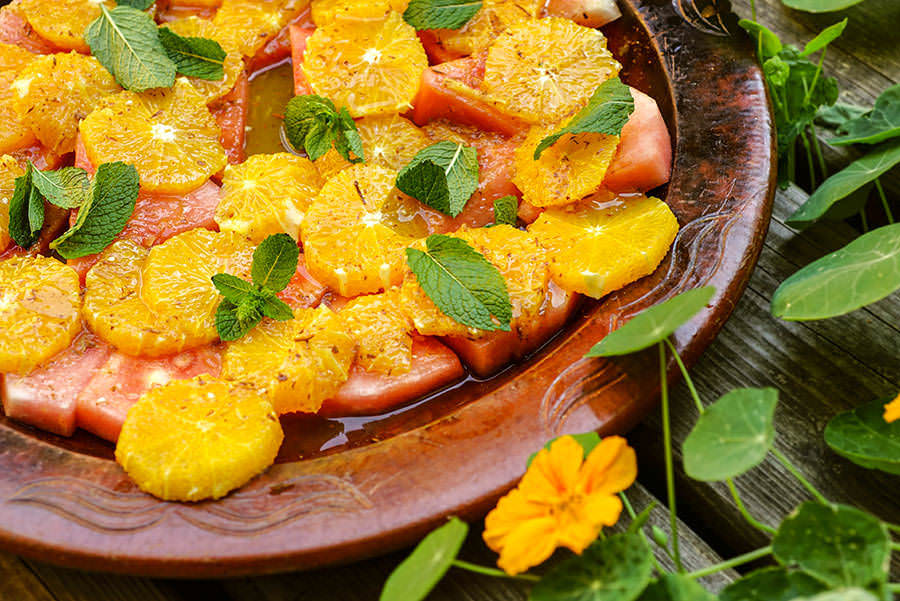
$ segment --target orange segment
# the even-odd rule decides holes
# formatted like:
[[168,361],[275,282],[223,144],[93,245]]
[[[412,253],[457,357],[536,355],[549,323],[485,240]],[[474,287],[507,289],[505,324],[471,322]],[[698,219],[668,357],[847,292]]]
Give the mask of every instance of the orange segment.
[[251,384],[262,392],[269,394],[278,413],[302,412],[313,413],[318,411],[325,399],[330,398],[347,379],[354,358],[356,343],[338,316],[325,306],[314,309],[294,309],[294,320],[279,322],[266,319],[240,340],[229,343],[223,356],[222,377]]
[[26,374],[69,346],[81,327],[80,313],[81,301],[78,275],[73,269],[52,258],[24,256],[11,258],[0,262],[0,373]]
[[116,460],[142,490],[166,501],[196,501],[221,498],[247,482],[273,464],[283,439],[283,432],[270,402],[250,387],[238,385],[207,376],[200,376],[191,380],[178,380],[150,390],[129,410],[116,446]]
[[13,71],[17,73],[22,69],[33,61],[38,55],[14,45],[5,43],[0,43],[0,71]]
[[369,372],[390,376],[400,375],[409,372],[412,358],[412,325],[400,308],[397,288],[384,293],[359,297],[348,302],[340,311],[340,317],[358,343],[357,361],[362,368]]
[[220,142],[220,131],[203,98],[185,78],[179,78],[173,88],[149,91],[142,94],[126,91],[121,92],[107,99],[102,106],[88,115],[81,124],[81,132],[87,156],[93,165],[116,161],[134,164],[140,175],[142,189],[149,192],[184,194],[197,188],[226,166],[225,151]]
[[10,245],[12,241],[9,234],[9,204],[15,188],[15,179],[24,174],[24,170],[20,166],[15,158],[9,155],[0,156],[0,254]]
[[340,19],[354,21],[377,20],[383,20],[391,10],[403,13],[409,4],[408,0],[312,0],[310,4],[312,22],[317,26],[322,27]]
[[23,69],[13,84],[15,95],[14,106],[23,124],[29,127],[42,144],[58,154],[65,154],[74,151],[79,122],[99,105],[103,99],[121,89],[113,77],[94,57],[73,53],[39,56]]
[[15,109],[16,91],[13,85],[19,72],[34,60],[38,56],[14,45],[0,43],[0,152],[11,152],[32,144],[36,141],[33,132],[20,118],[18,113]]
[[[206,100],[208,105],[229,93],[234,87],[244,68],[244,64],[240,53],[235,51],[229,51],[226,56],[224,63],[224,78],[217,81],[206,80],[193,77],[188,78],[192,85]],[[176,20],[163,25],[175,33],[185,37],[199,37],[215,40],[222,44],[218,30],[210,20],[194,16]]]
[[285,153],[268,155],[254,155],[242,164],[227,166],[222,183],[222,197],[216,212],[216,220],[222,231],[233,231],[248,237],[255,242],[260,242],[270,235],[283,232],[292,236],[295,240],[299,239],[299,229],[307,209],[322,187],[322,180],[317,170],[308,159]]
[[602,186],[607,170],[615,155],[619,138],[603,134],[587,133],[563,136],[553,145],[545,149],[538,160],[533,159],[535,150],[542,140],[565,126],[566,120],[552,126],[533,126],[515,153],[513,183],[522,191],[524,200],[534,206],[543,207],[570,204],[598,191]]
[[308,6],[308,0],[223,0],[213,19],[213,23],[218,31],[217,39],[227,52],[237,52],[248,58],[253,56],[273,37],[277,34]]
[[44,0],[20,0],[17,5],[18,12],[24,17],[35,31],[43,38],[64,50],[74,50],[86,54],[90,53],[90,49],[83,37],[84,30],[102,14],[98,4],[103,4],[111,10],[117,4],[110,0],[103,1],[93,0],[55,0],[51,3]]
[[408,110],[417,92],[422,72],[428,67],[427,58],[414,28],[407,24],[399,13],[392,11],[385,20],[359,21],[338,20],[317,29],[307,41],[302,68],[307,80],[315,93],[330,98],[339,106],[345,106],[353,117],[394,113]]
[[123,353],[134,356],[156,357],[181,352],[186,346],[186,336],[179,328],[172,316],[164,317],[152,312],[141,296],[141,271],[149,253],[147,249],[129,240],[116,241],[103,252],[98,261],[86,274],[85,285],[83,315],[91,330],[99,337]]
[[565,18],[549,17],[543,19],[526,21],[511,27],[499,35],[488,51],[482,89],[501,111],[532,123],[547,123],[559,121],[586,103],[598,85],[617,74],[621,67],[606,47],[606,39],[600,31],[577,25]]
[[486,49],[500,33],[513,25],[534,19],[539,16],[544,2],[540,0],[485,0],[480,10],[459,30],[442,29],[432,30],[436,41],[444,50],[452,55],[463,56],[471,55]]
[[212,276],[219,273],[227,273],[249,280],[252,261],[253,247],[245,238],[232,232],[213,232],[203,229],[194,229],[171,238],[166,242],[151,249],[142,270],[142,297],[152,311],[174,325],[186,338],[186,348],[193,348],[216,340],[215,312],[222,298],[211,281]]
[[653,272],[666,255],[679,229],[677,219],[665,203],[655,198],[637,195],[616,197],[608,192],[572,206],[544,211],[528,229],[547,250],[553,279],[564,289],[600,298]]

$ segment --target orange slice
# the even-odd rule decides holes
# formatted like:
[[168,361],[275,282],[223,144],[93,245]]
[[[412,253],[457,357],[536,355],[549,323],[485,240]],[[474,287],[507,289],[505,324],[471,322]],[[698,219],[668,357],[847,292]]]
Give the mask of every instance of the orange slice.
[[39,56],[15,45],[4,43],[0,43],[0,71],[13,71],[17,73]]
[[[240,52],[233,51],[227,52],[224,64],[224,78],[217,81],[208,80],[192,77],[188,78],[192,85],[206,100],[207,104],[212,103],[229,93],[234,87],[244,68],[244,64]],[[169,22],[164,25],[175,33],[185,37],[201,37],[221,42],[217,27],[209,20],[194,16],[184,18]]]
[[412,324],[400,308],[398,289],[392,289],[384,293],[362,296],[348,302],[340,311],[340,317],[358,344],[357,353],[357,363],[367,371],[388,376],[404,374],[410,371],[412,356]]
[[34,60],[38,56],[16,46],[0,42],[0,152],[11,152],[32,144],[36,140],[30,128],[22,122],[15,108],[16,91],[12,86],[19,72]]
[[252,57],[273,37],[277,34],[308,6],[308,2],[301,0],[223,0],[213,19],[213,24],[218,31],[216,38],[227,52],[236,52],[246,57]]
[[384,20],[392,9],[402,14],[408,6],[408,0],[312,0],[310,4],[312,22],[319,28],[338,20],[360,21],[371,20]]
[[608,192],[570,206],[544,211],[528,229],[547,250],[550,258],[550,270],[554,281],[566,290],[600,298],[652,273],[666,255],[679,229],[677,219],[665,203],[655,198],[638,195],[617,197]]
[[166,501],[196,501],[221,498],[244,484],[273,464],[283,439],[283,432],[270,402],[250,387],[234,384],[206,376],[200,376],[191,380],[174,381],[150,390],[129,410],[116,446],[115,459],[142,490]]
[[17,4],[17,10],[40,36],[60,48],[66,50],[74,50],[86,54],[90,53],[90,49],[83,37],[84,30],[102,14],[98,4],[103,4],[111,10],[117,4],[110,0],[103,1],[93,0],[55,0],[51,3],[44,0],[20,0]]
[[468,56],[486,49],[500,33],[513,25],[539,17],[544,1],[540,0],[485,0],[480,10],[459,30],[443,29],[432,30],[436,40],[447,52],[455,55]]
[[26,374],[69,346],[81,327],[80,311],[81,303],[79,279],[77,273],[71,268],[53,258],[24,256],[0,261],[0,373]]
[[302,68],[307,80],[315,93],[330,98],[339,106],[345,106],[353,117],[396,113],[408,110],[418,90],[421,74],[428,65],[425,53],[413,27],[407,24],[399,13],[391,12],[385,20],[359,21],[338,20],[316,30],[307,41]]
[[280,322],[267,319],[239,340],[228,344],[223,356],[222,377],[232,380],[249,383],[272,398],[276,411],[280,414],[294,412],[316,413],[324,401],[334,395],[347,378],[354,358],[356,343],[339,317],[328,308],[322,306],[315,309],[294,309],[294,320]]
[[20,166],[15,158],[9,155],[4,155],[0,157],[0,253],[7,249],[12,241],[9,234],[9,204],[15,188],[15,179],[24,174],[24,170]]
[[89,114],[81,124],[81,132],[87,156],[94,166],[105,162],[120,161],[133,164],[138,169],[142,189],[146,191],[176,194],[184,194],[197,188],[226,166],[225,151],[220,142],[220,131],[203,98],[186,79],[179,78],[173,88],[149,91],[142,94],[124,91],[108,98],[101,107]]

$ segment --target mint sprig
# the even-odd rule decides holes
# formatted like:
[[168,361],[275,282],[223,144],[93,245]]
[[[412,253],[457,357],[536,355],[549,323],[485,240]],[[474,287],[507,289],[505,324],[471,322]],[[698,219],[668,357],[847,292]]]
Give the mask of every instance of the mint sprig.
[[150,8],[153,4],[155,0],[116,0],[116,4],[119,6],[128,6],[140,10],[146,10]]
[[212,277],[213,283],[223,298],[216,311],[216,328],[222,341],[232,341],[240,339],[260,323],[264,316],[281,322],[293,319],[293,313],[289,306],[277,297],[277,293],[285,289],[296,272],[299,259],[299,248],[293,238],[286,234],[276,234],[265,239],[254,252],[251,273],[252,283],[229,274],[217,274]]
[[418,152],[414,158],[398,174],[396,182],[397,188],[427,205],[450,216],[455,217],[464,209],[469,199],[476,190],[479,182],[479,168],[476,148],[448,141],[441,141]]
[[426,240],[426,252],[412,248],[406,248],[407,263],[419,282],[420,287],[442,312],[462,325],[487,331],[509,331],[512,317],[512,308],[506,284],[500,271],[483,256],[462,239],[444,235],[431,235]]
[[41,171],[36,168],[32,168],[32,184],[46,200],[59,207],[66,209],[72,209],[81,206],[87,198],[90,187],[90,178],[84,169],[76,167],[65,167],[54,171]]
[[288,140],[295,149],[305,151],[311,161],[317,160],[333,147],[337,150],[344,159],[352,163],[364,162],[365,158],[362,141],[355,123],[345,106],[338,110],[331,100],[317,95],[296,96],[290,100],[285,110],[284,126]]
[[226,53],[218,42],[207,38],[182,36],[165,27],[158,29],[159,39],[166,53],[176,66],[177,72],[183,75],[211,81],[219,81],[225,78],[224,65]]
[[533,159],[538,160],[543,152],[558,141],[564,134],[595,133],[618,136],[634,110],[634,101],[629,88],[617,77],[608,80],[598,86],[586,106],[580,111],[560,130],[542,140],[535,150]]
[[518,218],[518,199],[512,195],[508,195],[497,199],[493,202],[494,221],[493,225],[506,225],[515,226]]
[[16,178],[14,192],[9,204],[9,228],[12,239],[22,248],[29,248],[37,241],[44,224],[44,202],[47,201],[66,210],[81,206],[87,197],[90,183],[87,173],[82,169],[74,167],[67,167],[54,171],[40,171],[29,161],[24,174]]
[[418,30],[437,29],[461,29],[482,7],[482,1],[460,0],[411,0],[403,16],[404,20]]

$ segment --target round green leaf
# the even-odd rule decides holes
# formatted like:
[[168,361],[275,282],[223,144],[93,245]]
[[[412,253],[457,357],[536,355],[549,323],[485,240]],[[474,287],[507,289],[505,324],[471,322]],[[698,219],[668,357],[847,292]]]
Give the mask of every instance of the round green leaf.
[[709,286],[688,291],[644,311],[620,328],[607,336],[587,353],[588,357],[618,356],[633,353],[647,348],[663,340],[688,321],[708,304],[715,293],[715,288]]
[[529,597],[529,601],[634,601],[644,590],[650,581],[653,570],[653,559],[648,545],[636,534],[617,534],[592,545],[580,555],[567,559],[550,570],[532,589]]
[[685,472],[693,479],[703,481],[720,481],[735,477],[758,465],[766,456],[774,440],[773,418],[778,396],[777,390],[771,388],[761,389],[748,388],[731,391],[710,407],[701,417],[683,444]]
[[844,588],[824,592],[808,597],[797,598],[792,601],[879,601],[878,597],[868,591],[854,587],[852,588]]
[[652,583],[640,597],[638,601],[715,601],[715,597],[696,582],[684,575],[678,574],[668,574]]
[[889,424],[884,419],[884,406],[886,399],[867,404],[850,411],[838,415],[830,421],[825,430],[825,441],[835,452],[864,467],[871,469],[878,469],[894,474],[900,474],[900,420]]
[[821,582],[802,572],[792,572],[782,568],[766,568],[752,573],[726,587],[720,594],[719,601],[793,601],[799,597],[814,595],[825,590],[826,586]]
[[773,552],[777,560],[785,566],[796,566],[831,587],[868,587],[885,582],[890,558],[890,542],[886,527],[877,519],[869,514],[848,506],[807,502],[782,522],[773,540]]
[[818,13],[838,11],[853,6],[863,0],[782,0],[783,4],[789,7],[807,12]]
[[426,598],[448,570],[457,556],[468,532],[468,525],[457,518],[453,517],[448,522],[425,537],[414,550],[390,575],[380,595],[380,601],[419,601]]

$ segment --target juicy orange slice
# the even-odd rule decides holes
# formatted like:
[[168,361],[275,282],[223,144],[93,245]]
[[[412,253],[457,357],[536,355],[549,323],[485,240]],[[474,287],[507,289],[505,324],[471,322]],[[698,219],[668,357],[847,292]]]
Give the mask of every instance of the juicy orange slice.
[[391,10],[403,13],[409,4],[408,0],[312,0],[310,5],[312,22],[319,28],[341,19],[353,21],[370,20],[384,20]]
[[14,105],[22,122],[31,129],[40,142],[57,154],[65,154],[74,151],[79,122],[99,105],[103,99],[121,89],[113,77],[95,58],[73,52],[66,54],[57,54],[38,57],[22,70],[13,84],[16,94]]
[[177,326],[172,317],[165,318],[151,311],[141,296],[141,271],[150,251],[129,240],[122,240],[114,243],[101,254],[99,260],[87,273],[85,283],[83,315],[91,330],[99,337],[127,355],[154,357],[182,352],[186,345],[186,336]]
[[142,490],[166,501],[196,501],[221,498],[244,484],[273,464],[283,439],[283,431],[270,401],[248,386],[234,384],[207,376],[200,376],[191,380],[174,381],[150,390],[129,410],[116,446],[116,460]]
[[329,180],[308,210],[301,228],[301,236],[308,267],[313,277],[344,296],[352,297],[361,294],[374,293],[400,283],[405,269],[404,249],[415,239],[409,235],[416,230],[415,201],[403,195],[393,186],[397,173],[378,166],[360,164],[342,171]]
[[[217,81],[208,80],[192,77],[188,78],[192,85],[206,100],[208,105],[229,93],[234,87],[244,68],[243,58],[238,51],[227,52],[224,64],[224,78]],[[210,39],[220,42],[218,30],[210,20],[194,16],[184,18],[169,22],[164,25],[176,34],[186,37],[198,37]]]
[[38,56],[14,45],[0,43],[0,152],[11,152],[34,143],[35,138],[30,128],[22,122],[15,108],[16,91],[12,86],[19,72],[34,60]]
[[528,229],[547,250],[553,279],[562,288],[600,298],[653,272],[666,255],[679,229],[677,219],[665,203],[655,198],[637,195],[616,197],[610,193],[604,193],[568,207],[544,211]]
[[203,98],[186,79],[180,78],[172,89],[148,91],[142,94],[124,91],[108,98],[101,107],[89,114],[81,124],[81,132],[87,156],[93,165],[115,161],[122,161],[133,164],[138,170],[142,189],[153,192],[184,194],[197,188],[226,166],[226,153],[220,142],[220,131]]
[[49,2],[42,0],[20,0],[17,5],[17,10],[40,36],[60,48],[66,50],[74,50],[87,54],[91,51],[83,36],[84,30],[102,14],[98,4],[102,4],[111,9],[117,4],[110,0],[103,1],[93,0],[56,0]]
[[540,0],[485,0],[480,10],[459,30],[443,29],[432,30],[437,41],[448,53],[465,56],[474,54],[487,48],[500,33],[513,25],[539,17],[544,1]]
[[308,159],[285,153],[268,155],[253,155],[243,163],[226,167],[222,185],[222,196],[216,211],[216,220],[222,231],[233,231],[248,237],[255,242],[260,242],[269,235],[285,232],[298,241],[300,226],[306,210],[321,188],[322,182],[317,170]]
[[[418,152],[429,145],[429,141],[424,132],[404,117],[395,114],[383,116],[367,117],[357,120],[357,126],[363,145],[366,164],[378,165],[397,172],[412,160]],[[316,167],[325,179],[352,165],[333,148],[315,162]]]
[[538,160],[533,159],[535,150],[542,140],[565,126],[564,121],[550,126],[533,126],[515,153],[513,182],[522,191],[524,200],[535,206],[542,207],[570,204],[598,191],[602,186],[608,167],[615,155],[619,138],[603,134],[585,133],[564,136],[551,146],[545,149]]
[[347,378],[354,358],[356,343],[338,316],[325,306],[314,309],[294,309],[295,319],[281,322],[266,320],[238,341],[229,343],[223,356],[222,377],[232,380],[245,382],[270,395],[278,414],[297,412],[316,413],[324,401],[334,395]]
[[340,317],[358,344],[357,353],[357,361],[361,367],[370,372],[391,376],[403,374],[409,372],[412,358],[412,324],[399,307],[399,295],[397,289],[392,289],[384,293],[362,296],[348,302],[340,311]]
[[422,72],[428,65],[425,53],[413,27],[407,24],[399,13],[391,12],[385,20],[359,21],[338,20],[317,29],[307,41],[302,69],[314,93],[331,98],[339,106],[346,106],[350,114],[354,117],[402,112],[409,109],[418,89]]
[[308,5],[308,1],[298,0],[223,0],[213,19],[213,23],[218,31],[216,38],[227,52],[237,52],[246,57],[252,57],[273,37]]
[[495,103],[498,109],[531,123],[547,123],[559,121],[587,102],[597,86],[617,74],[621,66],[606,48],[606,39],[600,31],[577,25],[567,19],[554,17],[517,23],[499,35],[488,51],[482,89]]
[[[452,235],[464,240],[497,268],[505,280],[513,310],[512,329],[537,318],[546,297],[550,278],[545,253],[533,235],[507,225],[488,228],[469,229],[465,228]],[[456,335],[476,338],[484,336],[487,332],[462,325],[443,313],[423,291],[413,273],[408,270],[400,291],[400,305],[419,333],[425,335]],[[420,242],[415,245],[424,251],[424,245]]]
[[0,262],[0,373],[26,374],[69,346],[81,327],[80,313],[81,303],[79,279],[77,273],[70,267],[52,258],[24,256],[11,258]]
[[9,233],[9,204],[15,188],[15,179],[24,174],[24,170],[20,166],[15,158],[9,155],[0,156],[0,254],[12,243]]
[[232,232],[213,232],[203,229],[196,229],[177,235],[151,249],[142,269],[142,296],[150,310],[165,320],[186,337],[185,348],[193,348],[216,340],[215,313],[222,298],[210,280],[214,274],[227,273],[249,280],[252,261],[253,248],[247,239]]
[[33,61],[38,55],[32,53],[24,49],[14,45],[5,43],[0,43],[0,71],[13,71],[17,73],[22,69]]

